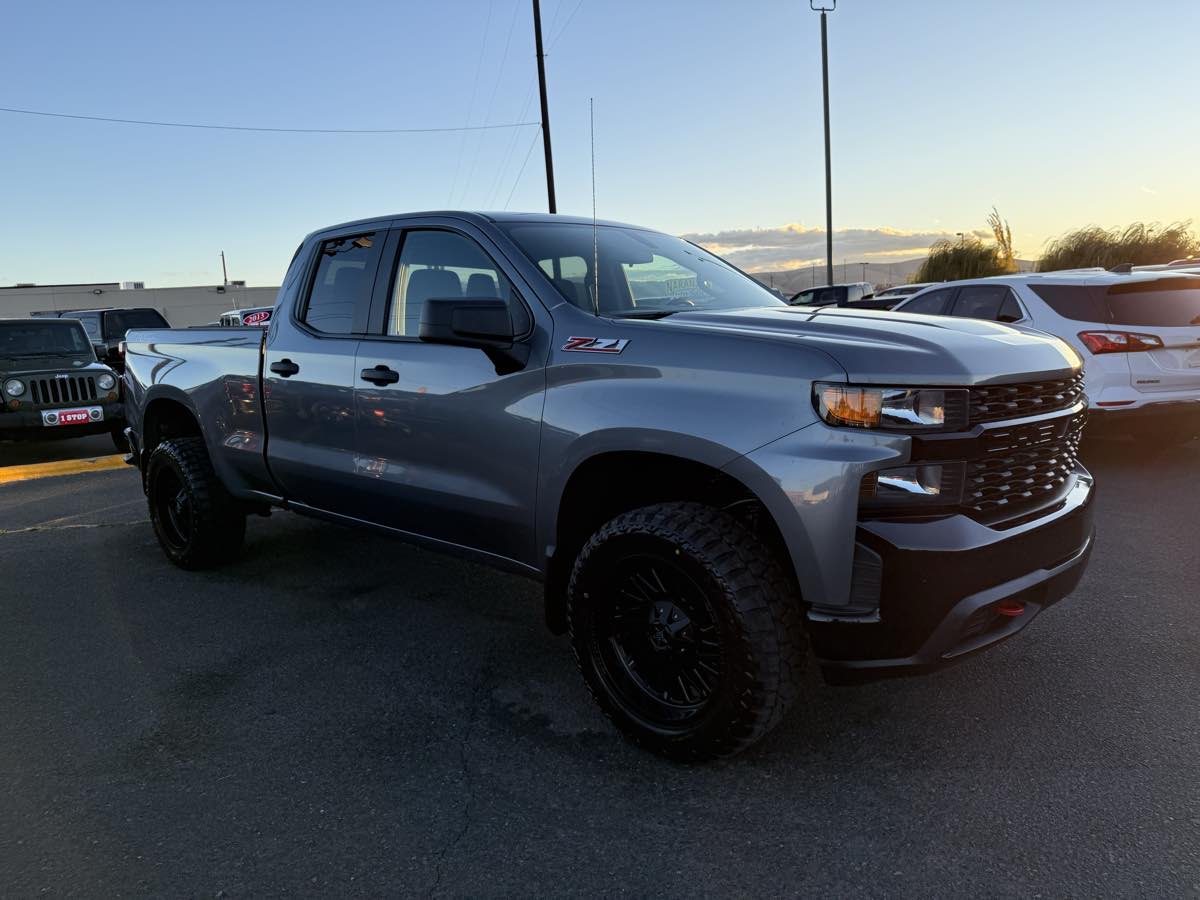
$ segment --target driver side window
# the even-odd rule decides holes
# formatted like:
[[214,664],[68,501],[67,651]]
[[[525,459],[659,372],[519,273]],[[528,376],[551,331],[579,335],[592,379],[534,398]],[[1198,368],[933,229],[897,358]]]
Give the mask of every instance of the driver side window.
[[528,313],[509,280],[479,245],[469,237],[453,232],[433,229],[408,231],[404,237],[394,280],[386,333],[392,336],[419,337],[422,307],[430,299],[459,298],[499,298],[508,304],[515,334],[522,335],[531,325]]

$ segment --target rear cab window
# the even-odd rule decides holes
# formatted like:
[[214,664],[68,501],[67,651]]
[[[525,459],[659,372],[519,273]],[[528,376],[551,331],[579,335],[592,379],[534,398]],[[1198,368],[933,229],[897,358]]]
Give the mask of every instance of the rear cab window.
[[382,236],[372,232],[327,240],[321,243],[319,259],[307,301],[300,319],[310,328],[321,333],[333,335],[346,335],[354,333],[356,311],[364,310],[371,293],[382,244]]
[[[153,329],[170,327],[165,319],[156,309],[131,309],[129,310],[117,310],[109,312],[104,315],[104,337],[109,340],[122,340],[128,331],[134,329]],[[86,319],[83,324],[90,336],[93,336]],[[95,320],[91,318],[92,328],[95,328]]]
[[103,339],[101,332],[98,315],[80,315],[79,319],[86,334],[92,340],[98,342]]

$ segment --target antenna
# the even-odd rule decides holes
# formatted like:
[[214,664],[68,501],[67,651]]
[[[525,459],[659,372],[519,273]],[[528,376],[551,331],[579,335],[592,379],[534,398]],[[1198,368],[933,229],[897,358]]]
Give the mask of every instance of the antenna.
[[598,235],[596,211],[595,164],[594,139],[594,98],[589,97],[590,138],[591,148],[592,209],[593,213],[593,305],[595,314],[598,318],[600,314],[599,291]]

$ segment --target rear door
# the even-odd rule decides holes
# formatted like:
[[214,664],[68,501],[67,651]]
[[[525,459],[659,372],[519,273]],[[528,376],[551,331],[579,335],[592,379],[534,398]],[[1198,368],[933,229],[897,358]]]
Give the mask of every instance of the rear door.
[[354,399],[356,353],[365,325],[387,227],[359,228],[326,233],[293,264],[301,267],[293,284],[291,271],[285,284],[287,315],[276,316],[269,327],[262,376],[268,438],[267,458],[273,475],[288,499],[331,512],[355,515],[347,495],[357,476]]
[[[397,235],[395,256],[383,262],[380,282],[387,290],[377,290],[371,333],[360,342],[354,367],[359,480],[354,492],[365,520],[534,565],[537,559],[533,532],[539,445],[550,322],[545,310],[523,298],[522,282],[483,232],[454,219],[407,220]],[[497,297],[507,302],[516,333],[532,346],[529,361],[521,371],[498,373],[496,363],[480,349],[422,342],[418,333],[424,301],[448,297]]]

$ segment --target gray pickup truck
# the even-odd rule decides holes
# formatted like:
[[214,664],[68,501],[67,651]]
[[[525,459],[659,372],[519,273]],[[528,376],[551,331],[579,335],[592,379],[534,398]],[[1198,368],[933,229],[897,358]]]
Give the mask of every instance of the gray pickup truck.
[[1056,338],[994,323],[864,311],[792,308],[747,276],[693,244],[651,230],[559,216],[438,212],[357,221],[309,234],[292,259],[268,327],[135,331],[127,339],[128,435],[160,543],[171,560],[187,569],[221,564],[239,551],[247,514],[281,508],[386,532],[531,576],[544,583],[546,620],[553,632],[567,632],[588,688],[616,725],[639,744],[673,758],[697,759],[736,752],[764,735],[796,700],[809,644],[829,680],[843,681],[933,669],[1009,637],[1076,586],[1091,550],[1093,479],[1076,459],[1086,409],[1078,355]]

